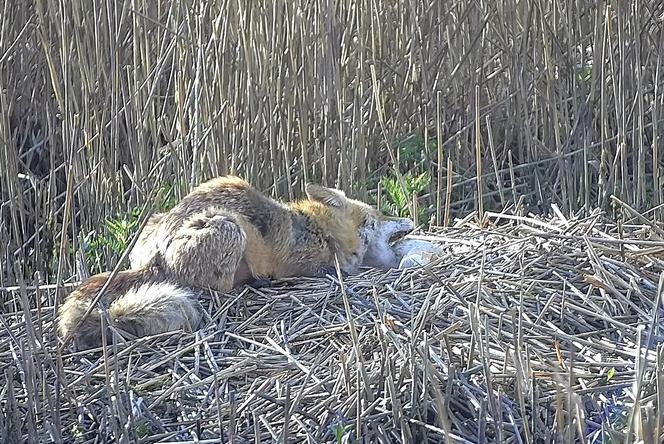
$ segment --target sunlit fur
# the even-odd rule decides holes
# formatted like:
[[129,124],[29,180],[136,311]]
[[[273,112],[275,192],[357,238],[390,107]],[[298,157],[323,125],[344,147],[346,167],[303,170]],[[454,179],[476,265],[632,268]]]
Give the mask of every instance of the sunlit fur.
[[[120,272],[109,284],[100,301],[100,306],[106,308],[107,324],[119,333],[128,333],[134,337],[146,336],[179,329],[193,330],[198,327],[201,319],[201,311],[198,301],[199,293],[196,289],[163,280],[149,272],[129,270]],[[77,326],[110,276],[109,272],[91,277],[68,296],[60,309],[58,320],[58,332],[63,338],[74,332],[74,345],[76,349],[85,349],[100,346],[102,342],[101,321],[103,313],[99,306],[95,307],[80,326]],[[110,328],[106,333],[110,342],[112,332]]]
[[[187,288],[208,288],[224,292],[236,286],[258,280],[298,276],[320,276],[334,271],[336,257],[343,272],[352,274],[362,265],[385,268],[398,266],[398,258],[388,242],[394,233],[413,230],[413,222],[408,219],[387,218],[367,204],[347,197],[339,190],[311,184],[306,185],[307,199],[285,204],[268,197],[238,177],[227,176],[213,179],[202,184],[185,197],[170,211],[154,215],[147,223],[130,255],[132,271],[117,277],[120,281],[115,291],[107,296],[108,302],[121,316],[115,316],[124,331],[140,336],[178,329],[198,324],[197,310],[184,308],[193,299]],[[82,314],[80,307],[97,293],[84,285],[72,296],[77,302],[66,301],[61,310],[61,331],[69,331],[73,321]],[[90,318],[78,334],[90,336],[89,343],[99,343],[98,317]],[[144,286],[154,281],[156,275],[171,286]]]

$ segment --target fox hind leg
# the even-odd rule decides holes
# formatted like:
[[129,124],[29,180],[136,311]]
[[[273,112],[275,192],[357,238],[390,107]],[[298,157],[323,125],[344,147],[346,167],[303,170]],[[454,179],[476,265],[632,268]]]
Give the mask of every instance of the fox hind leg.
[[156,213],[151,216],[146,223],[129,255],[130,263],[132,269],[138,269],[146,265],[152,258],[158,249],[159,241],[159,222],[164,218],[164,213]]
[[222,210],[209,209],[197,214],[192,215],[185,220],[183,224],[174,234],[164,252],[164,259],[167,266],[178,279],[193,286],[205,288],[209,287],[218,291],[230,291],[234,283],[234,278],[245,252],[247,242],[245,232],[237,222],[234,216]]

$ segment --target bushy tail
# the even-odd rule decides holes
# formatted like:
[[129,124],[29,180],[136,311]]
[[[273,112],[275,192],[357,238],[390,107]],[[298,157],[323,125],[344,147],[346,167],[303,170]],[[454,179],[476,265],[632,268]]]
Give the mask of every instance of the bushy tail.
[[[135,337],[147,336],[182,329],[190,331],[198,327],[202,318],[202,312],[198,299],[201,293],[195,289],[163,280],[146,279],[145,270],[120,272],[113,280],[101,300],[101,305],[107,308],[108,320],[113,328],[122,333],[128,333]],[[79,323],[107,280],[109,273],[104,273],[90,278],[68,297],[60,308],[58,323],[58,331],[63,338],[73,335],[75,349],[84,349],[97,347],[102,344],[101,320],[103,313],[99,307],[95,307],[84,321]],[[106,336],[109,341],[112,336],[112,332],[107,329]]]
[[109,315],[115,326],[137,337],[152,335],[179,329],[191,330],[197,327],[201,319],[201,312],[198,298],[200,293],[196,290],[168,282],[159,282],[155,283],[145,283],[133,288],[112,303],[109,309]]

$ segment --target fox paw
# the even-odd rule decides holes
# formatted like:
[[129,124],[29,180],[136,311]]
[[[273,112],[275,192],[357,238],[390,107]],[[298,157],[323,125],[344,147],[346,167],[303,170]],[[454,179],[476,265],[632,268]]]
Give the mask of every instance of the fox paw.
[[[321,277],[325,277],[326,275],[330,275],[334,277],[338,277],[336,267],[332,266],[327,266],[325,267],[321,267],[319,271]],[[350,274],[343,270],[341,270],[341,277],[343,278],[347,278]]]
[[220,228],[228,224],[232,224],[235,222],[224,215],[203,213],[198,213],[186,220],[184,226],[191,229],[198,230],[215,229]]
[[206,220],[205,227],[208,228],[214,228],[221,227],[227,224],[234,224],[234,222],[227,217],[225,216],[219,215],[215,215],[210,217]]
[[254,289],[269,288],[272,286],[272,282],[269,278],[263,277],[254,277],[245,284],[246,285]]

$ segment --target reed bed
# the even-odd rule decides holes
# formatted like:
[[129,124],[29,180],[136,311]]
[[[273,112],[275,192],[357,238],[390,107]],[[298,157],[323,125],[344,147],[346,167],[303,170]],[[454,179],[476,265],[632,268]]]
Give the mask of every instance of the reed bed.
[[[662,241],[662,63],[664,3],[654,0],[630,2],[418,1],[54,0],[0,1],[0,412],[0,442],[261,442],[399,441],[486,442],[661,441],[663,395],[659,301]],[[53,318],[65,294],[89,273],[123,267],[120,259],[135,229],[134,211],[149,213],[179,199],[201,180],[227,173],[239,174],[273,197],[299,197],[307,180],[340,187],[353,196],[376,203],[388,199],[381,179],[429,175],[431,181],[405,205],[412,216],[424,208],[432,228],[419,235],[443,246],[443,255],[425,267],[335,279],[284,281],[266,290],[207,295],[208,326],[194,335],[178,333],[111,346],[90,355],[61,349],[53,334]],[[108,232],[109,217],[116,225],[112,237]]]
[[[597,211],[588,216],[543,218],[486,212],[480,224],[473,214],[449,227],[411,235],[438,244],[442,251],[423,266],[383,272],[371,270],[340,280],[336,277],[283,280],[264,290],[238,289],[228,294],[211,293],[202,299],[208,318],[206,327],[193,333],[178,332],[113,344],[95,351],[75,352],[62,348],[53,333],[52,290],[12,290],[0,321],[8,333],[0,339],[2,374],[0,400],[6,413],[0,424],[3,442],[349,442],[538,443],[659,442],[663,439],[664,361],[661,296],[664,279],[664,243],[656,226],[626,223],[618,228]],[[28,311],[21,307],[26,296],[37,303]]]

